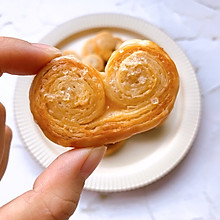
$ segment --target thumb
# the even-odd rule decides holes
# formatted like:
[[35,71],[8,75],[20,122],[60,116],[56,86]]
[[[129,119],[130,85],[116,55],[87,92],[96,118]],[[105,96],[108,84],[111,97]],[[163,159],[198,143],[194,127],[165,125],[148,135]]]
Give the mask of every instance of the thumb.
[[33,190],[27,192],[4,206],[0,210],[0,216],[4,219],[26,220],[33,219],[42,219],[46,220],[53,219],[66,220],[72,215],[76,208],[83,188],[85,179],[91,174],[103,157],[106,149],[106,147],[101,147],[97,148],[87,148],[71,150],[61,155],[37,178],[34,184]]
[[6,37],[0,37],[0,76],[5,72],[13,74],[24,75],[35,74],[52,59],[56,57],[61,55],[61,53],[58,49],[48,45],[36,43],[32,44],[26,41],[14,38]]

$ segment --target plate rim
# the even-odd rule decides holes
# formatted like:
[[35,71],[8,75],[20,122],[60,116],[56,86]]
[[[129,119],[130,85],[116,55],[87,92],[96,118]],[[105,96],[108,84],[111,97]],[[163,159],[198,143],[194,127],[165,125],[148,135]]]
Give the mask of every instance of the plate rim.
[[[174,159],[168,168],[168,166],[155,175],[150,179],[144,181],[134,182],[129,185],[117,185],[108,186],[100,184],[103,180],[102,176],[98,177],[100,183],[97,183],[97,177],[93,174],[86,180],[85,185],[85,189],[96,191],[114,192],[119,191],[124,191],[138,188],[147,185],[156,181],[167,174],[177,166],[184,158],[190,149],[198,131],[201,114],[201,98],[198,80],[197,80],[195,72],[193,69],[192,65],[186,55],[174,40],[173,40],[165,33],[161,30],[155,26],[141,19],[129,15],[113,13],[107,13],[105,14],[102,13],[98,14],[92,14],[78,17],[70,20],[58,26],[51,31],[38,42],[43,43],[49,44],[54,46],[69,36],[75,33],[78,26],[79,31],[78,32],[86,30],[85,28],[90,24],[89,28],[91,29],[104,27],[111,28],[121,28],[140,34],[140,32],[137,32],[137,27],[133,28],[126,25],[128,21],[138,24],[140,26],[144,26],[148,27],[152,32],[152,29],[155,37],[159,33],[162,37],[155,42],[161,44],[165,46],[167,41],[172,44],[172,47],[176,48],[177,52],[178,52],[180,57],[182,57],[188,69],[191,73],[192,80],[191,84],[194,85],[194,89],[192,89],[195,93],[192,95],[193,103],[196,109],[196,112],[193,116],[194,124],[193,128],[188,135],[187,145],[178,157]],[[36,160],[40,164],[44,167],[47,167],[42,162],[40,157],[35,155],[33,151],[27,146],[30,144],[30,140],[25,136],[21,128],[21,122],[19,114],[20,110],[16,98],[20,92],[16,93],[16,90],[18,90],[20,77],[18,79],[15,91],[15,98],[14,103],[16,120],[18,129],[27,149]],[[65,31],[74,23],[76,26],[72,30],[67,33]],[[114,20],[117,20],[117,24],[118,25],[114,26]],[[60,33],[59,37],[57,37],[57,33]],[[165,47],[165,51],[169,52]]]

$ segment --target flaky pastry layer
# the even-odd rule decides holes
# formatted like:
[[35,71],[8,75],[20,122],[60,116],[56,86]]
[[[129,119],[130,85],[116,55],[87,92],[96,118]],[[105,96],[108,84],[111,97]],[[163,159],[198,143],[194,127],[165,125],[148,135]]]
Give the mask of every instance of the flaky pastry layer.
[[54,59],[35,76],[30,89],[30,106],[33,117],[44,133],[50,140],[60,145],[68,147],[94,147],[117,142],[128,138],[135,134],[149,130],[159,125],[166,119],[173,108],[179,86],[179,79],[177,70],[174,63],[164,50],[152,41],[142,40],[131,40],[123,43],[111,56],[107,63],[104,73],[100,73],[94,68],[85,64],[71,56],[63,56]]

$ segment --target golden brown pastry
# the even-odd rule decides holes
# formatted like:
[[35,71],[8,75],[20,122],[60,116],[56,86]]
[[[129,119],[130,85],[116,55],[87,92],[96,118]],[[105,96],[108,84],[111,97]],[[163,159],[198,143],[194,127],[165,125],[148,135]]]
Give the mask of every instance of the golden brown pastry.
[[123,42],[121,38],[116,37],[114,38],[115,40],[115,50],[116,50],[120,47]]
[[103,76],[94,68],[85,64],[73,57],[69,56],[58,57],[53,60],[36,75],[30,89],[30,107],[35,120],[49,139],[54,142],[63,146],[82,147],[94,147],[118,142],[126,139],[135,134],[149,130],[159,125],[167,118],[173,107],[179,87],[179,82],[178,73],[174,63],[164,50],[154,43],[146,40],[131,40],[123,43],[111,56],[106,66]]
[[123,146],[125,142],[126,141],[121,141],[116,143],[110,144],[108,144],[106,145],[107,149],[104,156],[110,156],[118,152]]
[[105,31],[98,33],[94,38],[93,42],[94,44],[94,49],[95,53],[96,53],[106,61],[108,60],[112,53],[115,49],[116,44],[116,40],[115,39],[111,33],[106,31]]
[[82,59],[82,62],[86,64],[91,65],[99,71],[104,71],[104,62],[103,60],[99,55],[95,54],[90,54],[86,56]]
[[93,38],[89,38],[83,46],[82,49],[82,56],[84,57],[90,54],[92,54],[96,53],[94,47],[94,40]]
[[78,55],[75,51],[71,50],[66,50],[62,52],[64,53],[63,54],[64,56],[68,55],[72,55],[76,57],[77,59],[81,59],[79,55],[79,53]]
[[83,44],[82,52],[82,56],[84,57],[91,54],[96,54],[102,58],[105,62],[108,60],[112,53],[122,42],[123,41],[119,38],[115,38],[110,32],[106,31],[101,31],[92,38],[88,39],[84,45]]

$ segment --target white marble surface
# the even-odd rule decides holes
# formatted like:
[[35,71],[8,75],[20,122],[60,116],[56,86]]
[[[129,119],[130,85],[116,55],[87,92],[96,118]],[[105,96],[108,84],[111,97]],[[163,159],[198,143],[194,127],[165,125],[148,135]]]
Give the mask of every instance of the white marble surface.
[[[220,166],[220,105],[219,101],[220,93],[220,0],[188,0],[184,1],[176,0],[113,0],[109,1],[95,0],[64,0],[60,1],[56,0],[37,0],[33,1],[25,0],[12,0],[8,1],[0,0],[0,35],[9,36],[20,38],[33,42],[39,41],[42,37],[59,24],[79,16],[95,13],[114,12],[130,15],[143,19],[160,28],[173,38],[180,46],[189,58],[195,69],[200,84],[202,100],[202,114],[199,132],[187,157],[170,173],[160,180],[148,186],[133,191],[113,193],[105,193],[93,192],[84,190],[77,210],[71,219],[89,220],[110,219],[131,220],[135,219],[146,220],[220,220],[220,174],[218,170]],[[4,75],[0,79],[0,100],[7,108],[7,122],[13,130],[14,134],[7,171],[0,184],[0,205],[2,205],[25,191],[30,189],[36,177],[42,172],[42,168],[35,162],[26,150],[16,127],[14,115],[13,100],[16,77]]]

